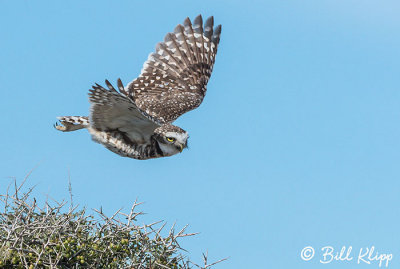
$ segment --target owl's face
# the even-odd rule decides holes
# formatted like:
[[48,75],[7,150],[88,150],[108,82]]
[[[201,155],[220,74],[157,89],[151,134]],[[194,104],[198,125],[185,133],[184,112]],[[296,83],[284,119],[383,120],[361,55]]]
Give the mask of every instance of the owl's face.
[[165,156],[170,156],[182,152],[183,149],[187,147],[188,133],[182,129],[176,126],[169,125],[167,126],[161,126],[155,130],[155,139],[164,155]]

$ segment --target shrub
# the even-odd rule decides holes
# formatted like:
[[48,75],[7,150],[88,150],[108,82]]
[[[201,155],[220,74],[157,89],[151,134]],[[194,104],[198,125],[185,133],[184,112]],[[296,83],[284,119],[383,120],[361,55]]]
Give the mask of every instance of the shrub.
[[194,266],[200,268],[209,268],[222,260],[211,264],[207,263],[207,256],[203,254],[204,265],[200,266],[192,262],[183,254],[178,242],[179,238],[195,235],[191,233],[185,233],[186,226],[177,233],[174,227],[165,232],[165,223],[159,222],[143,225],[137,225],[137,217],[144,213],[135,211],[139,204],[135,201],[129,213],[125,214],[119,210],[113,216],[108,217],[100,210],[93,210],[93,214],[87,214],[86,209],[78,209],[78,206],[72,207],[72,194],[69,208],[68,202],[46,201],[42,208],[37,204],[35,199],[30,199],[33,188],[29,188],[25,193],[21,192],[24,182],[18,187],[15,182],[12,192],[8,187],[6,194],[0,196],[0,201],[2,208],[0,212],[0,268],[135,268],[139,269],[150,268],[154,269],[169,268],[190,268]]

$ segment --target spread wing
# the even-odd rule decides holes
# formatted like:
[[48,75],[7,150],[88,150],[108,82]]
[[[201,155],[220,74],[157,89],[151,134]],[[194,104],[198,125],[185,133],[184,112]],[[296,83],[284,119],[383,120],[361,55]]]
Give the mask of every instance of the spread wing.
[[168,33],[165,37],[164,42],[158,43],[155,52],[150,54],[147,61],[144,64],[141,74],[134,80],[125,87],[124,93],[131,98],[139,109],[147,114],[151,119],[160,124],[169,123],[173,121],[186,112],[195,109],[201,104],[206,92],[206,87],[212,72],[218,45],[220,39],[221,25],[213,28],[213,17],[208,18],[203,28],[203,21],[200,14],[192,24],[189,18],[186,18],[183,25],[178,25],[175,29],[173,33]]
[[108,90],[97,84],[90,91],[89,96],[89,100],[91,104],[90,119],[89,119],[91,127],[101,131],[119,131],[123,133],[132,141],[139,143],[144,143],[150,141],[150,137],[158,126],[155,122],[150,119],[148,115],[139,109],[134,102],[124,95],[123,90],[122,82],[118,79],[118,86],[121,93],[119,93],[106,79],[106,83],[109,89]]

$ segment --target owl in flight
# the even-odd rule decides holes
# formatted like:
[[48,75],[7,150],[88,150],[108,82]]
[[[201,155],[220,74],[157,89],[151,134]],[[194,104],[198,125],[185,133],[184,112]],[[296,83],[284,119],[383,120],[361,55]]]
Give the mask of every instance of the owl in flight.
[[89,100],[91,105],[89,117],[79,116],[68,116],[58,117],[60,123],[55,124],[55,129],[66,132],[87,128],[94,141],[104,145],[108,149],[122,156],[143,160],[146,159],[171,156],[181,152],[187,145],[188,133],[179,127],[171,124],[181,115],[198,107],[202,102],[206,92],[206,87],[212,72],[221,32],[221,25],[214,27],[213,17],[208,18],[204,24],[200,14],[192,23],[187,17],[182,25],[177,25],[173,32],[166,35],[163,42],[158,43],[154,53],[150,54],[142,69],[141,75],[124,87],[120,79],[117,80],[118,91],[106,80],[107,89],[97,84],[89,91]]

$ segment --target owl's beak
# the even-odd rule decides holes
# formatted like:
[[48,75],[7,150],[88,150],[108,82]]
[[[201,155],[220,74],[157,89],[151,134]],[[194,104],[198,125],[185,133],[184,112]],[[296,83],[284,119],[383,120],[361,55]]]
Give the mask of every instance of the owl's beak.
[[179,146],[180,146],[180,152],[182,152],[184,147],[181,143]]

